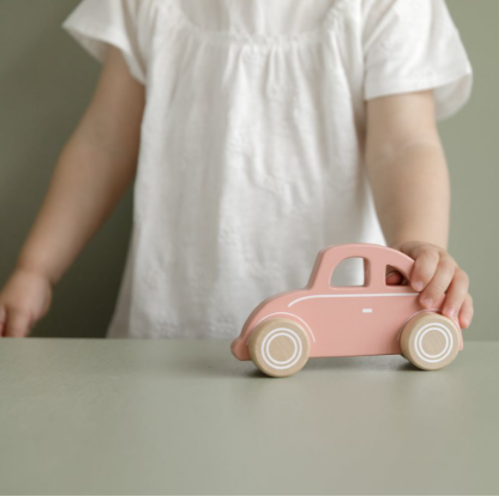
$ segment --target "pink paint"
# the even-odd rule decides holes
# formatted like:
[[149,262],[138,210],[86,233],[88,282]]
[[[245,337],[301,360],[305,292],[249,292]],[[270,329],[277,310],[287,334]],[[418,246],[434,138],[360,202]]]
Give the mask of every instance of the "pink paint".
[[[386,267],[391,266],[397,269],[408,281],[414,262],[410,257],[398,251],[383,246],[364,244],[348,244],[329,247],[319,252],[308,283],[305,288],[276,295],[265,300],[256,307],[243,326],[240,336],[233,341],[231,348],[233,355],[240,360],[249,360],[248,337],[257,324],[267,319],[283,317],[294,320],[304,328],[310,337],[311,346],[310,357],[326,357],[401,354],[399,335],[409,318],[420,312],[428,310],[419,304],[419,293],[407,285],[386,285]],[[365,262],[365,275],[367,282],[364,286],[330,287],[331,276],[337,265],[345,259],[354,257],[364,258]],[[441,311],[442,302],[433,305],[433,311]],[[463,339],[460,333],[460,350],[463,350]]]

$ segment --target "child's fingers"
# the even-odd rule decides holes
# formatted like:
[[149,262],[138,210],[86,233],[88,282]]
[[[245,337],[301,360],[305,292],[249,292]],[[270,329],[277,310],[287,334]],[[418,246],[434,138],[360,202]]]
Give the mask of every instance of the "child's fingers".
[[31,329],[31,320],[28,314],[17,311],[9,311],[6,324],[5,331],[5,337],[15,337],[17,338],[26,337],[29,333]]
[[433,308],[442,297],[449,287],[454,277],[457,270],[456,265],[451,257],[444,256],[440,260],[433,277],[420,296],[420,301],[423,306],[427,308]]
[[386,284],[390,286],[395,286],[400,285],[404,282],[404,278],[402,274],[400,272],[396,271],[390,271],[386,276]]
[[473,301],[471,296],[468,293],[464,301],[461,309],[459,315],[459,322],[461,327],[465,329],[469,327],[471,323],[474,314],[473,307]]
[[440,259],[438,252],[430,250],[423,251],[415,258],[415,262],[410,281],[411,281],[411,286],[417,291],[422,291],[431,280],[435,273]]
[[4,334],[4,330],[6,325],[7,315],[6,309],[4,306],[0,305],[0,336],[1,338]]
[[462,269],[457,269],[449,286],[446,294],[446,298],[442,310],[445,315],[451,318],[457,318],[468,292],[469,280],[467,275]]

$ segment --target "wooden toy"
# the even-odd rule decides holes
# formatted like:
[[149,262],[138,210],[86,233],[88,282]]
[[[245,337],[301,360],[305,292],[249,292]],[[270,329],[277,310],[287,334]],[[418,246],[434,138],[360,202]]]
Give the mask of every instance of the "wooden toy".
[[[462,335],[458,323],[440,314],[443,300],[433,309],[424,309],[419,302],[419,294],[410,287],[409,278],[414,262],[410,257],[398,251],[383,246],[367,244],[348,244],[329,247],[319,252],[308,283],[305,288],[279,294],[265,300],[256,307],[243,326],[240,336],[233,341],[231,348],[233,355],[240,360],[252,360],[261,371],[273,377],[282,377],[294,374],[302,369],[310,357],[324,357],[402,354],[407,360],[422,370],[434,370],[442,368],[452,362],[463,347]],[[332,286],[331,279],[332,273],[341,262],[350,258],[360,258],[364,260],[365,281],[363,286]],[[400,285],[390,285],[386,283],[386,274],[388,267],[399,271],[406,280]]]

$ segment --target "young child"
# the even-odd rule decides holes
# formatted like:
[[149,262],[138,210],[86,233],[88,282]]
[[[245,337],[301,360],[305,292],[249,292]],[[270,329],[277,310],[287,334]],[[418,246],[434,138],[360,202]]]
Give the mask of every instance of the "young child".
[[[473,313],[467,275],[446,251],[449,221],[449,186],[447,166],[434,121],[454,114],[467,100],[471,92],[472,69],[444,0],[84,0],[63,25],[81,45],[105,65],[89,109],[60,156],[47,197],[21,253],[17,266],[0,295],[0,335],[22,338],[49,309],[53,288],[87,242],[95,234],[130,183],[135,179],[133,234],[117,307],[108,333],[110,337],[235,338],[251,309],[268,296],[305,285],[319,249],[346,241],[388,244],[417,260],[410,281],[427,308],[446,295],[443,314],[457,318],[464,329],[470,324]],[[394,284],[399,278],[395,273],[387,279]],[[354,280],[355,269],[343,276]]]

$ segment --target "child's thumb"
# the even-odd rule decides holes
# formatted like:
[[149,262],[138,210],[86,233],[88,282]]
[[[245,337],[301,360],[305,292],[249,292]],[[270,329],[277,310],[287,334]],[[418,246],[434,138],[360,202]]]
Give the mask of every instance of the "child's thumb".
[[399,285],[403,283],[404,279],[404,277],[397,271],[390,271],[386,276],[386,284],[389,285]]

